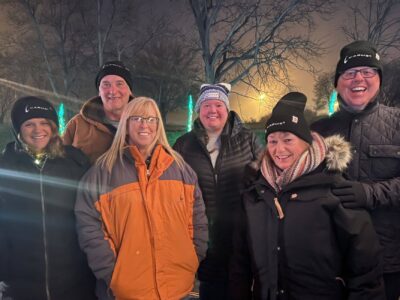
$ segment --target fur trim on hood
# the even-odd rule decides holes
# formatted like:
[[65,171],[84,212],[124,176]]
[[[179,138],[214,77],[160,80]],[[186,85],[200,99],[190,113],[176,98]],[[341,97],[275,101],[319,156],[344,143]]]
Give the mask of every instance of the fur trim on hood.
[[343,137],[339,135],[335,135],[324,138],[327,149],[326,158],[325,157],[327,169],[330,171],[344,172],[348,166],[352,158],[351,150],[351,146],[349,142],[345,141]]

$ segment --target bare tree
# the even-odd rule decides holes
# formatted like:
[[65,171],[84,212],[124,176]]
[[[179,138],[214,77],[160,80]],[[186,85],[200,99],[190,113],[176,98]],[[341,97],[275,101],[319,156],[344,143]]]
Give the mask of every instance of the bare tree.
[[314,111],[318,112],[323,111],[327,112],[327,109],[330,96],[333,90],[334,90],[333,81],[334,74],[330,73],[329,71],[318,76],[313,89],[315,97],[314,100]]
[[383,82],[381,90],[381,102],[389,106],[393,106],[400,107],[400,84],[399,86],[400,78],[400,72],[399,74],[400,66],[400,57],[384,65],[384,71]]
[[[81,36],[82,23],[79,22],[78,5],[81,1],[79,0],[18,0],[14,1],[9,1],[9,13],[10,19],[15,27],[20,32],[19,41],[15,41],[18,47],[26,49],[25,55],[29,55],[31,59],[30,63],[26,65],[27,70],[35,66],[37,70],[32,70],[38,81],[48,82],[52,91],[57,98],[63,95],[77,94],[76,89],[74,92],[74,84],[76,80],[78,69],[85,59],[82,49],[84,46],[85,41]],[[42,82],[38,87],[47,88]],[[44,73],[47,80],[42,79]]]
[[346,0],[345,2],[349,10],[348,15],[348,22],[342,29],[346,36],[351,40],[367,40],[376,44],[381,54],[385,55],[389,50],[400,52],[400,17],[399,19],[400,4],[400,0]]
[[204,64],[205,82],[212,82],[226,81],[232,84],[243,82],[258,89],[258,81],[265,85],[270,80],[276,80],[284,84],[288,83],[288,66],[310,71],[314,71],[310,58],[318,56],[323,50],[318,42],[312,41],[309,34],[313,24],[313,14],[320,13],[328,13],[331,6],[331,1],[315,0],[308,1],[294,0],[279,1],[243,0],[189,0],[197,28],[200,48]]
[[150,43],[140,55],[136,57],[134,76],[138,84],[138,88],[137,92],[145,94],[154,98],[158,103],[163,119],[166,120],[167,114],[179,108],[185,107],[188,94],[194,90],[198,90],[196,83],[195,84],[198,71],[196,64],[193,63],[194,52],[189,49],[177,41],[173,41],[167,38],[161,38]]

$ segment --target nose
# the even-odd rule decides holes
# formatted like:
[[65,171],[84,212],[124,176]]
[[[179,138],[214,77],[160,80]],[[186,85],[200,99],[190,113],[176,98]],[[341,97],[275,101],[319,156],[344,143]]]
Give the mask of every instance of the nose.
[[284,150],[284,146],[283,143],[282,143],[278,141],[275,146],[275,149],[277,153],[279,153]]
[[149,126],[148,125],[147,120],[145,119],[141,119],[140,124],[140,126],[141,128]]
[[357,81],[362,80],[365,78],[361,75],[361,74],[360,70],[359,72],[358,70],[355,75],[354,80],[359,80]]
[[113,93],[114,95],[116,88],[114,84],[111,84],[110,87],[109,91],[112,95]]
[[209,108],[209,111],[212,112],[216,112],[217,110],[215,106],[213,105],[212,104]]

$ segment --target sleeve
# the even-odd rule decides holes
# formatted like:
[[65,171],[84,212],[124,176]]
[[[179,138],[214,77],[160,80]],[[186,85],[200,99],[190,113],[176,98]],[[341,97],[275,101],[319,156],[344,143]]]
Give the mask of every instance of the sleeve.
[[182,141],[181,137],[177,139],[174,144],[172,148],[174,148],[172,149],[179,153],[182,153],[182,144],[181,140]]
[[362,182],[365,191],[367,196],[367,209],[374,209],[378,207],[395,207],[400,208],[400,177],[396,177],[388,180],[376,182]]
[[383,283],[382,272],[381,247],[369,215],[366,210],[345,209],[340,203],[332,216],[335,224],[339,243],[343,252],[345,269],[343,275],[349,295],[347,300],[372,300],[385,299],[385,295]]
[[82,179],[79,186],[75,207],[75,211],[77,226],[77,232],[80,246],[87,256],[89,265],[94,274],[98,280],[103,280],[109,287],[116,260],[115,248],[103,222],[102,217],[96,206],[99,202],[100,198],[100,181],[97,174],[99,172],[94,165]]
[[67,124],[66,129],[62,137],[64,145],[73,145],[75,133],[76,131],[76,123],[75,118],[72,118]]
[[229,299],[236,300],[248,300],[252,299],[251,289],[253,276],[252,275],[250,257],[246,234],[245,215],[243,207],[240,212],[239,221],[235,224],[233,234],[233,250],[230,262],[229,273]]
[[[8,249],[8,238],[6,234],[7,232],[7,227],[5,219],[6,215],[5,214],[5,201],[4,199],[0,197],[0,284],[8,281],[8,270],[7,265],[9,253]],[[3,287],[5,290],[5,285]]]
[[207,218],[205,212],[205,206],[200,189],[198,185],[197,178],[194,191],[194,196],[193,219],[193,241],[197,256],[198,256],[199,262],[205,258],[207,250],[208,236],[208,223]]

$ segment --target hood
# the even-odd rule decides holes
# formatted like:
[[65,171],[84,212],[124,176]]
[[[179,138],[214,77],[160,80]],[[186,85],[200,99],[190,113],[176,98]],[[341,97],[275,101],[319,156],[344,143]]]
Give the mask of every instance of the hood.
[[80,113],[85,119],[94,120],[98,122],[103,123],[104,115],[103,104],[100,96],[97,96],[92,98],[85,102],[81,109]]
[[348,166],[352,158],[351,147],[350,143],[345,140],[342,136],[338,135],[335,135],[324,138],[327,149],[326,158],[325,157],[326,166],[329,171],[336,172],[344,172]]

